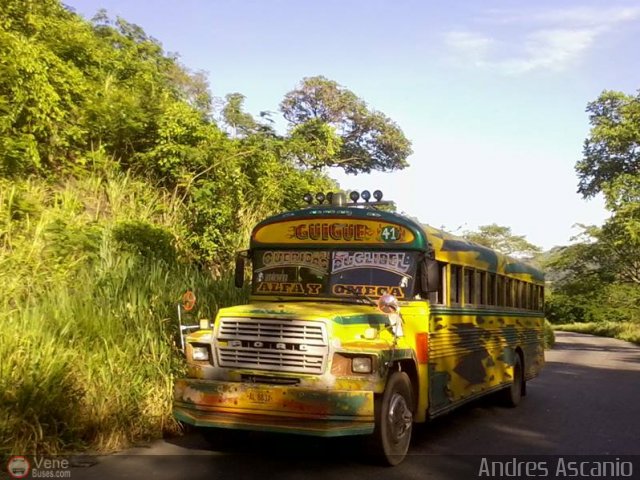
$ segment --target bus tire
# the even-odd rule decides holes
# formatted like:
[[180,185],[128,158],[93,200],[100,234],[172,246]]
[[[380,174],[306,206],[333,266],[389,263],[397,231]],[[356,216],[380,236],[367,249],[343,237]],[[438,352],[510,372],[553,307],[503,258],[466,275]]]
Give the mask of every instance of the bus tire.
[[406,373],[395,371],[389,378],[384,393],[376,398],[374,406],[375,414],[375,429],[373,435],[373,452],[378,462],[391,466],[395,466],[403,461],[407,453],[411,439],[413,420],[413,399],[411,381]]
[[511,385],[502,391],[502,399],[504,404],[509,407],[515,407],[519,405],[521,401],[525,387],[524,386],[524,374],[522,361],[519,353],[515,353],[513,369],[513,377]]

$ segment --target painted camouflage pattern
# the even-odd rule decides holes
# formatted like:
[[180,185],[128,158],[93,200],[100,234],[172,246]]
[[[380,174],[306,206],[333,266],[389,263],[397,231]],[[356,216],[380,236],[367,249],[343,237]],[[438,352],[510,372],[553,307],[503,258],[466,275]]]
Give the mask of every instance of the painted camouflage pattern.
[[[544,318],[542,312],[510,308],[463,306],[449,305],[430,305],[429,335],[429,417],[435,417],[487,392],[499,389],[512,382],[514,357],[518,352],[523,356],[525,379],[531,379],[538,375],[544,364],[543,332]],[[534,267],[482,246],[428,226],[423,226],[435,260],[479,269],[544,286],[544,274]]]
[[428,243],[436,260],[486,270],[493,273],[503,274],[515,279],[525,280],[544,286],[544,273],[530,265],[494,251],[489,248],[450,234],[427,225],[422,225]]
[[429,416],[433,417],[446,412],[467,401],[511,383],[513,376],[513,365],[516,352],[520,351],[523,358],[526,379],[530,379],[538,375],[544,364],[544,352],[542,344],[543,328],[543,319],[535,316],[522,316],[517,313],[512,314],[483,312],[461,314],[446,308],[433,307],[430,321],[431,331],[429,338]]

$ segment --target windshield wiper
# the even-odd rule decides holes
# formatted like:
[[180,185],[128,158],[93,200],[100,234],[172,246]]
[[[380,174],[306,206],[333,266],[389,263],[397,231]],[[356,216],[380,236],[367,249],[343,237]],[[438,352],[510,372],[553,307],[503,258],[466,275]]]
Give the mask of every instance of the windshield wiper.
[[343,285],[342,288],[346,291],[352,294],[360,299],[364,300],[371,305],[377,307],[377,302],[374,301],[374,300],[367,296],[358,292],[354,287],[346,285]]

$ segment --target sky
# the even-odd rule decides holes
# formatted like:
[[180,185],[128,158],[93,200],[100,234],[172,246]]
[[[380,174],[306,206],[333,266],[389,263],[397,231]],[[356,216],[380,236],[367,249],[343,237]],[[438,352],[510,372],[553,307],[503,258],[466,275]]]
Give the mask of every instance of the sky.
[[513,232],[546,249],[568,243],[579,231],[574,224],[600,225],[608,216],[601,197],[585,201],[576,192],[578,180],[574,168],[590,129],[586,106],[604,90],[616,90],[635,95],[640,87],[640,3],[634,0],[528,0],[443,1],[425,0],[245,0],[241,1],[201,0],[62,0],[68,6],[89,19],[103,7],[111,17],[119,16],[140,26],[163,45],[164,51],[178,53],[186,68],[207,73],[212,95],[219,98],[236,91],[246,96],[246,111],[255,115],[264,110],[277,112],[281,99],[307,76],[324,75],[340,84],[395,121],[414,145],[408,168],[395,172],[347,175],[334,168],[329,172],[345,190],[382,189],[385,199],[396,201],[397,210],[428,224],[458,233],[492,223],[510,227]]

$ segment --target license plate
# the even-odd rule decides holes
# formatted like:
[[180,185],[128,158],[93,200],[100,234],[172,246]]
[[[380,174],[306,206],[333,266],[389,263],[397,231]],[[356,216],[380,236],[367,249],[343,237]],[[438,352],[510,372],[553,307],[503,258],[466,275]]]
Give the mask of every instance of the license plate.
[[257,403],[269,403],[272,401],[272,397],[271,393],[267,391],[256,390],[247,392],[247,397],[250,402]]

